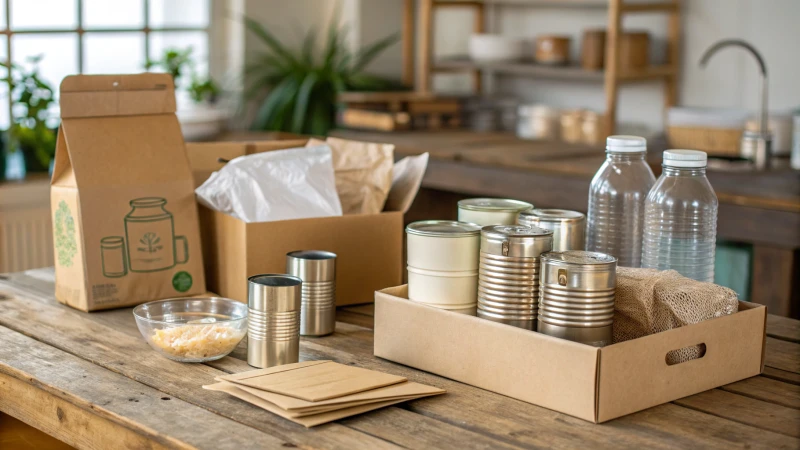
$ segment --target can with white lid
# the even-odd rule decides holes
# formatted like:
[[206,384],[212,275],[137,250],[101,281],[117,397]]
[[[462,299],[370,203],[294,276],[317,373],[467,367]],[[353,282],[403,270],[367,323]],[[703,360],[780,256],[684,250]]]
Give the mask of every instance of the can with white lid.
[[517,200],[509,199],[485,198],[472,198],[458,201],[458,220],[462,222],[474,223],[482,226],[495,225],[512,225],[517,223],[517,217],[521,212],[532,209],[533,205],[529,203]]
[[480,241],[480,225],[455,221],[435,220],[412,222],[406,227],[407,241],[407,263],[409,300],[444,309],[456,310],[460,312],[472,311],[477,301],[478,256]]
[[541,279],[537,331],[545,334],[600,347],[611,344],[616,284],[616,272],[617,260],[612,256],[600,253],[581,251],[549,252],[541,256]]
[[576,211],[557,209],[533,209],[520,213],[518,220],[518,224],[547,229],[553,231],[553,251],[578,250],[583,250],[585,247],[585,225],[586,219],[584,214]]
[[478,300],[477,315],[482,318],[534,331],[537,314],[539,293],[539,255],[552,250],[552,231],[536,227],[521,225],[485,226],[481,231],[481,247],[478,286]]

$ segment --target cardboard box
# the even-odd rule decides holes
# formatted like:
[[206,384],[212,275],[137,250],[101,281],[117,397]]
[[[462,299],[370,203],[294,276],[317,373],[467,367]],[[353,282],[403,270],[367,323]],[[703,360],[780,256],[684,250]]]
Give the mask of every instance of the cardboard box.
[[[263,273],[286,273],[286,253],[296,250],[327,250],[337,254],[337,305],[342,305],[371,302],[375,291],[389,285],[396,285],[402,282],[403,260],[403,217],[420,185],[402,187],[403,202],[387,201],[387,205],[402,204],[401,209],[387,211],[377,214],[354,214],[332,217],[253,223],[247,223],[229,215],[200,206],[200,219],[208,288],[222,296],[247,302],[247,277]],[[219,159],[229,160],[239,156],[261,152],[305,146],[307,139],[251,143],[231,142],[186,145],[197,187],[201,184],[216,170],[223,166]],[[398,194],[393,184],[390,199]]]
[[172,77],[167,74],[141,74],[137,75],[82,75],[65,77],[60,86],[61,125],[59,131],[51,188],[56,278],[55,295],[58,301],[84,311],[89,311],[134,305],[153,300],[198,294],[206,291],[196,203],[192,177],[179,124],[175,114],[175,100]]
[[[740,302],[738,313],[600,348],[593,347],[482,319],[438,309],[407,300],[407,285],[376,291],[374,352],[377,356],[593,422],[599,423],[760,374],[763,368],[765,342],[766,308],[762,305]],[[699,344],[706,344],[706,354],[700,358],[669,366],[665,356],[670,351]]]

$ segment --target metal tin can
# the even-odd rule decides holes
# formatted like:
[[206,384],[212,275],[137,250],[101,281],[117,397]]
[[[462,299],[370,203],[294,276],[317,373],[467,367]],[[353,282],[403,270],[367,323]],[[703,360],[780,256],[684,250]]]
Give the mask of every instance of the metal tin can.
[[477,316],[486,319],[534,331],[537,314],[539,291],[539,255],[552,249],[552,231],[523,225],[500,225],[484,227],[481,232],[481,246],[478,285],[478,299]]
[[248,364],[255,367],[263,368],[299,362],[299,337],[301,302],[301,279],[293,276],[281,274],[263,274],[248,277],[248,304],[249,308],[248,329]]
[[301,304],[300,335],[307,336],[323,336],[334,332],[336,311],[335,307],[336,299],[335,285],[336,281],[336,254],[331,252],[315,250],[304,250],[287,253],[287,273],[300,278],[303,282],[301,288]]
[[445,309],[468,309],[476,304],[477,298],[478,257],[480,241],[480,226],[473,224],[453,221],[430,220],[410,223],[406,228],[407,237],[408,289],[410,300]]
[[570,251],[558,252],[554,251],[541,256],[541,280],[537,331],[546,334],[598,347],[602,347],[611,343],[615,296],[617,259],[612,256],[601,253],[582,251]]
[[522,212],[533,208],[532,204],[518,200],[506,199],[484,198],[473,198],[458,201],[458,220],[462,222],[473,223],[483,226],[494,225],[512,225],[516,224],[518,215]]
[[585,214],[575,211],[556,209],[534,209],[520,213],[518,223],[522,225],[535,226],[553,231],[553,251],[585,250]]

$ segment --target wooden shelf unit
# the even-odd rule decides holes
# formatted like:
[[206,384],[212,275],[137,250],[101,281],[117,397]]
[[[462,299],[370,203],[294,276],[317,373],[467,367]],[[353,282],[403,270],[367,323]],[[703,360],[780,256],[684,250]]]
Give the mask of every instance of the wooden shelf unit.
[[[414,42],[414,0],[405,0],[403,35],[404,60],[403,79],[406,84],[415,86],[417,92],[431,93],[432,76],[436,73],[469,72],[473,78],[473,89],[477,94],[482,91],[482,73],[492,73],[578,81],[603,81],[606,99],[606,134],[613,134],[616,126],[619,86],[628,82],[655,80],[663,80],[665,92],[665,109],[676,104],[680,54],[679,54],[681,30],[681,0],[673,0],[645,3],[615,0],[420,0],[418,44],[416,62],[411,58]],[[467,7],[474,9],[473,33],[481,33],[486,31],[485,17],[486,6],[505,5],[524,7],[606,8],[608,19],[606,42],[605,65],[603,70],[585,70],[578,66],[550,66],[526,62],[477,63],[466,58],[432,61],[433,45],[434,10],[438,8]],[[663,13],[668,15],[667,34],[667,61],[665,65],[650,66],[640,70],[624,71],[620,68],[619,53],[622,16],[636,13]]]

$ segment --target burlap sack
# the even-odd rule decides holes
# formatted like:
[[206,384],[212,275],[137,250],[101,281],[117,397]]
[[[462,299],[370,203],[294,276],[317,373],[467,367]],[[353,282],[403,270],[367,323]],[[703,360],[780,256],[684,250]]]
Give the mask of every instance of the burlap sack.
[[[738,301],[736,293],[732,290],[712,283],[696,281],[683,276],[674,270],[660,271],[653,269],[645,269],[618,267],[617,272],[617,283],[613,329],[613,342],[620,342],[738,312]],[[700,346],[694,346],[672,351],[667,356],[667,364],[674,364],[701,357],[706,350]]]

